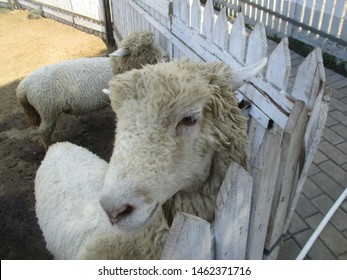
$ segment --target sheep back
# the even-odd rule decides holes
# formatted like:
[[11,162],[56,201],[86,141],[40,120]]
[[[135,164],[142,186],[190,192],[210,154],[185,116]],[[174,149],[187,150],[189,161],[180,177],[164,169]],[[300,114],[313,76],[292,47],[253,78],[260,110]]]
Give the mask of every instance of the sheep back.
[[45,118],[54,117],[62,112],[73,114],[81,114],[103,108],[109,103],[108,97],[102,92],[102,88],[107,88],[109,80],[112,78],[112,70],[109,62],[109,58],[86,58],[70,60],[55,64],[46,66],[37,70],[23,80],[19,86],[17,92],[26,93],[26,97],[31,106],[35,108],[41,116]]
[[76,259],[79,250],[90,236],[94,234],[97,228],[108,229],[113,230],[99,203],[99,193],[103,183],[107,167],[107,163],[94,154],[81,147],[72,144],[67,142],[54,144],[50,147],[44,159],[37,172],[35,180],[36,213],[40,227],[47,244],[47,249],[58,259]]

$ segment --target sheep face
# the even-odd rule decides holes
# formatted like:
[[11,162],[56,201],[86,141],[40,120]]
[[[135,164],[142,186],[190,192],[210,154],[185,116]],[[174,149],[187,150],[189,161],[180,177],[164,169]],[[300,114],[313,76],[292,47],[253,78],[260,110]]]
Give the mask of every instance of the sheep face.
[[229,67],[222,63],[195,63],[185,60],[148,66],[141,70],[136,70],[114,77],[110,84],[110,97],[112,106],[117,116],[117,129],[114,150],[106,177],[100,202],[112,223],[123,230],[129,231],[145,228],[155,217],[157,212],[166,201],[179,191],[196,192],[208,178],[214,153],[218,150],[228,145],[227,137],[221,133],[221,127],[226,124],[226,119],[230,119],[231,103],[236,107],[236,101],[230,90],[231,73]]
[[143,65],[150,64],[155,64],[164,60],[165,58],[162,52],[159,48],[155,43],[153,33],[146,31],[141,32],[134,32],[129,35],[126,39],[121,42],[118,50],[110,54],[111,62],[113,59],[116,63],[111,63],[113,74],[123,73],[129,70],[134,69],[140,69]]

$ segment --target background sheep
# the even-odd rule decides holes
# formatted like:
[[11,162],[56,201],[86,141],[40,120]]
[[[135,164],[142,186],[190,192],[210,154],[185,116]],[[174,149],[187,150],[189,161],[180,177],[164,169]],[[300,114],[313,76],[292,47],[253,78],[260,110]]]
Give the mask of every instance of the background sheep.
[[62,112],[70,114],[81,114],[101,109],[109,105],[109,99],[107,95],[103,94],[102,89],[106,88],[113,74],[119,74],[134,68],[140,68],[144,65],[157,63],[163,57],[161,52],[154,42],[154,35],[148,31],[131,33],[128,38],[122,41],[118,50],[110,54],[110,58],[103,57],[97,58],[85,58],[66,61],[44,67],[35,71],[23,80],[19,85],[17,89],[16,94],[23,108],[29,124],[33,126],[39,126],[39,133],[46,151],[51,142],[51,136],[55,127],[57,119]]
[[169,228],[177,211],[196,215],[210,222],[214,220],[215,204],[216,196],[227,169],[233,160],[248,168],[246,122],[239,109],[234,93],[235,87],[230,88],[230,82],[238,84],[249,76],[255,75],[267,61],[262,59],[258,64],[233,75],[229,67],[221,62],[207,63],[200,63],[184,60],[149,66],[139,70],[134,70],[114,77],[110,84],[111,104],[117,115],[117,131],[114,151],[109,164],[84,149],[68,143],[56,143],[48,152],[37,173],[35,183],[36,209],[38,220],[47,244],[47,247],[57,259],[156,259],[160,258]]

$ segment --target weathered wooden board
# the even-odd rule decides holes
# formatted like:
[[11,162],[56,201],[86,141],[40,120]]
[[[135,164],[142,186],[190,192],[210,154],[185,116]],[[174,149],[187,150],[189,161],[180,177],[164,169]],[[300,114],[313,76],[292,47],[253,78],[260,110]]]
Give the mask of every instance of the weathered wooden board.
[[172,259],[173,260],[185,260],[192,259],[203,260],[212,259],[211,249],[212,247],[212,237],[209,222],[195,216],[184,213],[177,213],[172,224],[162,255],[161,259],[166,260]]
[[[302,162],[299,160],[305,157],[304,144],[304,139],[305,129],[308,118],[308,112],[303,101],[298,100],[295,104],[287,123],[283,133],[281,145],[281,154],[275,189],[274,198],[272,204],[272,211],[271,211],[265,248],[270,251],[282,235],[285,221],[291,196],[295,181],[295,175],[298,169],[302,169]],[[276,258],[278,256],[273,253],[272,258]]]
[[214,232],[215,240],[216,259],[245,259],[246,255],[247,242],[249,221],[253,180],[249,173],[238,164],[233,161],[230,166],[219,192],[216,203],[217,207],[216,212]]
[[265,241],[271,208],[272,201],[276,180],[280,156],[280,150],[281,130],[276,124],[271,130],[267,130],[265,134],[264,139],[255,158],[251,174],[253,178],[253,188],[251,210],[250,223],[246,257],[248,259],[262,259]]

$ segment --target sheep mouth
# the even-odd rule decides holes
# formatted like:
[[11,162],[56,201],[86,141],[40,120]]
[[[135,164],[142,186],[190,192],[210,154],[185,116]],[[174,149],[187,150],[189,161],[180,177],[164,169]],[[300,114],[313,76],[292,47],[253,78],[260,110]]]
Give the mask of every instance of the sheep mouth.
[[[133,231],[142,230],[146,228],[150,224],[154,217],[159,207],[159,203],[157,203],[148,216],[144,221],[138,224],[132,225],[131,223],[127,223],[127,216],[120,217],[115,223],[110,222],[115,226],[118,226],[118,228],[124,231],[129,232]],[[131,215],[136,215],[136,213],[132,213]]]

